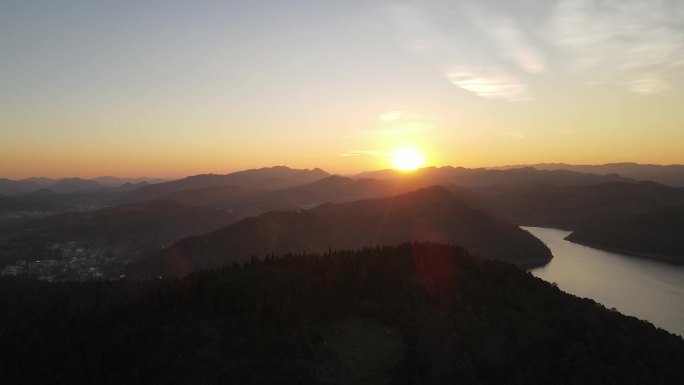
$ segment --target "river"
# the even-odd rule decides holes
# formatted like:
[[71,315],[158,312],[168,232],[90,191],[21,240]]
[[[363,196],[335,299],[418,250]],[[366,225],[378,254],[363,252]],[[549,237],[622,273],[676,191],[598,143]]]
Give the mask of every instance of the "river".
[[667,263],[608,252],[569,242],[564,239],[571,232],[548,228],[522,227],[549,246],[554,258],[547,265],[530,270],[533,275],[550,282],[555,282],[560,289],[580,297],[588,297],[602,304],[608,308],[615,308],[622,313],[640,318],[680,336],[684,336],[684,267]]

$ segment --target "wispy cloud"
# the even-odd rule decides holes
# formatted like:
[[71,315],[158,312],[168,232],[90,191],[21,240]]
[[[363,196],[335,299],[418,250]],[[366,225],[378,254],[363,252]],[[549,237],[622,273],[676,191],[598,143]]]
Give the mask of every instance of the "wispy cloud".
[[458,0],[401,0],[387,4],[386,11],[396,31],[396,35],[402,47],[415,54],[433,61],[448,81],[461,89],[482,97],[508,101],[530,100],[535,97],[532,86],[540,74],[552,72],[564,67],[589,83],[607,83],[625,86],[626,90],[643,95],[659,93],[670,89],[670,80],[684,65],[684,1],[672,0]]
[[430,116],[424,115],[414,111],[404,110],[389,110],[379,114],[375,125],[359,131],[352,135],[354,137],[390,138],[414,135],[431,129],[435,126],[434,118]]
[[387,157],[389,152],[384,150],[351,150],[340,153],[339,156],[347,157],[360,156],[386,157]]
[[660,0],[561,0],[557,4],[547,27],[548,35],[551,42],[560,48],[570,64],[570,69],[580,72],[591,72],[593,77],[604,78],[608,81],[626,84],[630,91],[642,94],[652,94],[662,92],[669,88],[665,79],[673,68],[684,65],[684,10],[684,2]]
[[643,78],[631,81],[629,85],[630,90],[635,93],[647,95],[659,93],[663,92],[669,89],[671,87],[662,79],[656,75],[652,75]]
[[388,6],[388,12],[398,31],[397,35],[403,47],[411,52],[432,58],[441,69],[446,79],[457,87],[482,97],[508,101],[520,101],[533,99],[528,77],[545,71],[547,67],[546,61],[540,50],[535,47],[527,33],[516,20],[515,16],[484,9],[479,1],[469,0],[456,2],[443,0],[428,0],[424,1],[408,1]]
[[546,71],[546,62],[542,55],[528,40],[523,31],[512,22],[512,20],[500,19],[497,25],[492,26],[490,32],[499,44],[501,49],[517,62],[521,68],[530,73],[540,73]]
[[452,83],[463,89],[474,93],[480,96],[491,99],[498,99],[510,101],[520,101],[532,99],[528,86],[517,79],[504,74],[498,74],[477,69],[463,68],[455,68],[446,71],[447,77]]

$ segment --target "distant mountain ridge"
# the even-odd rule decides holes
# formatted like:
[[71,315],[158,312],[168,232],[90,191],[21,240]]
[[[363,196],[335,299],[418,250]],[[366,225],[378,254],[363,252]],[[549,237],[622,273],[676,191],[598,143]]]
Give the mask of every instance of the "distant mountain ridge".
[[0,193],[7,195],[21,195],[34,193],[39,190],[48,189],[61,194],[68,194],[77,192],[92,191],[106,189],[124,190],[131,186],[138,188],[148,184],[160,183],[166,181],[165,179],[155,178],[122,178],[106,176],[89,179],[81,178],[67,178],[55,179],[40,177],[27,178],[18,180],[0,178]]
[[191,176],[174,181],[147,186],[133,191],[120,199],[120,203],[130,203],[154,199],[185,190],[190,190],[218,186],[233,186],[256,191],[270,191],[313,182],[331,175],[319,168],[298,170],[282,166],[275,167],[246,170],[224,175],[208,174]]
[[[347,201],[400,194],[421,188],[437,185],[447,186],[453,191],[463,187],[470,189],[484,187],[497,187],[506,188],[518,186],[538,185],[571,186],[575,184],[588,185],[617,181],[632,182],[631,180],[617,176],[600,176],[563,171],[559,172],[540,171],[533,169],[494,171],[482,169],[460,169],[449,167],[436,168],[431,167],[408,173],[392,170],[385,170],[360,174],[353,177],[333,175],[308,183],[271,191],[250,191],[235,185],[225,185],[221,187],[214,185],[206,187],[180,190],[165,194],[149,194],[145,197],[152,199],[170,200],[203,206],[237,209],[243,209],[251,205],[259,205],[273,209],[309,208],[322,203]],[[165,189],[164,184],[131,193],[134,197],[148,190]],[[181,184],[174,184],[173,189],[182,188]],[[214,180],[204,184],[220,183]],[[143,199],[139,195],[134,199]],[[185,179],[197,179],[193,177]]]
[[380,245],[393,245],[408,241],[423,241],[456,244],[486,258],[501,260],[521,265],[542,264],[551,259],[550,251],[543,243],[525,231],[510,223],[471,207],[442,187],[432,187],[397,196],[357,201],[339,204],[326,204],[313,209],[296,212],[271,212],[258,217],[248,218],[206,235],[181,240],[160,254],[143,260],[132,271],[143,276],[169,275],[181,276],[193,271],[215,267],[247,259],[251,256],[263,257],[267,255],[291,252],[319,252],[331,249],[352,249]]
[[540,170],[530,167],[503,169],[491,169],[479,168],[471,169],[459,167],[443,166],[445,167],[428,167],[408,173],[392,169],[365,172],[352,176],[356,179],[362,179],[367,178],[383,180],[388,179],[410,179],[431,184],[451,184],[466,187],[485,187],[511,185],[543,184],[565,186],[576,185],[589,185],[616,181],[631,182],[635,180],[615,174],[605,175],[599,175],[563,170]]
[[13,180],[4,178],[0,178],[0,194],[7,195],[17,195],[34,191],[45,187],[45,186],[29,180]]
[[[540,170],[564,170],[601,175],[616,174],[629,178],[646,181],[651,181],[675,187],[684,187],[684,165],[675,164],[670,165],[641,164],[629,162],[611,163],[599,165],[574,165],[562,163],[548,163],[525,165],[528,167],[533,167]],[[520,165],[494,167],[491,169],[507,169],[525,167]]]

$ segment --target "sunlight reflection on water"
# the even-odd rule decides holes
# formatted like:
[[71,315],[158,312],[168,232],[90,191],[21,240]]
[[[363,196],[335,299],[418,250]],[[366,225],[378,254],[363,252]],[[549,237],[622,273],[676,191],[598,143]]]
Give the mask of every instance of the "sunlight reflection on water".
[[554,258],[548,265],[530,270],[532,274],[549,282],[555,282],[560,289],[577,296],[591,298],[609,308],[616,308],[622,313],[646,320],[657,326],[684,337],[684,266],[608,252],[569,242],[564,239],[571,232],[548,228],[522,227],[547,245],[552,251]]

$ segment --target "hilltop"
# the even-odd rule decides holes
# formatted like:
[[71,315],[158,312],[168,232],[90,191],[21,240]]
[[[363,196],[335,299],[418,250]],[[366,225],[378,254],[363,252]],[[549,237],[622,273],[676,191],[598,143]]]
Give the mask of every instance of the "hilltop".
[[506,261],[522,265],[542,264],[551,259],[551,254],[544,244],[525,231],[510,223],[492,216],[470,205],[442,187],[431,187],[396,196],[335,204],[324,204],[313,209],[287,212],[276,211],[243,220],[208,234],[179,241],[158,255],[143,260],[131,268],[134,274],[146,276],[167,275],[182,276],[193,271],[215,267],[246,260],[252,256],[260,257],[291,252],[321,252],[331,249],[356,249],[361,247],[381,245],[393,245],[409,241],[426,241],[456,244],[486,258]]

